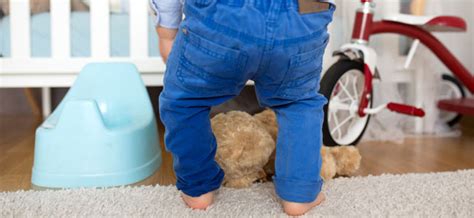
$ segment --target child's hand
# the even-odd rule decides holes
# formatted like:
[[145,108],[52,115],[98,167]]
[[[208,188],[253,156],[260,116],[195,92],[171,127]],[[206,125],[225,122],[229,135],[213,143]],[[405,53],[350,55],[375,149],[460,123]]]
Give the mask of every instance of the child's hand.
[[162,57],[164,62],[166,63],[168,56],[170,52],[175,38],[177,33],[177,29],[171,29],[158,26],[156,29],[157,32],[159,37],[159,45],[160,53]]

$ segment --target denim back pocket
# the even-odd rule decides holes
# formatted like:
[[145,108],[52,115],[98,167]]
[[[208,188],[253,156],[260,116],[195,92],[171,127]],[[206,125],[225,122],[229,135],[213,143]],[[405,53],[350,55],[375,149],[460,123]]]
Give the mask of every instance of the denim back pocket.
[[184,40],[181,52],[177,74],[178,79],[185,88],[194,92],[206,95],[225,95],[236,94],[239,90],[239,85],[245,82],[244,78],[243,68],[247,60],[247,55],[238,50],[222,46],[200,36],[190,30],[186,26],[182,29],[184,36]]
[[315,92],[319,91],[319,85],[320,77],[322,69],[322,61],[325,49],[327,44],[327,39],[323,44],[316,48],[312,50],[301,53],[294,55],[290,58],[290,63],[284,79],[277,92],[277,96],[288,98],[302,98]]

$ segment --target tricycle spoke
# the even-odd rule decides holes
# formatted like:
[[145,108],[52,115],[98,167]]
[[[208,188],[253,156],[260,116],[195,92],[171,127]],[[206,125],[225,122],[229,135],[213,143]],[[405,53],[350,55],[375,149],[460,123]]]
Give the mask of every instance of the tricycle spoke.
[[[336,113],[333,113],[333,114],[335,121],[336,126],[340,125],[339,124],[339,122],[337,118]],[[340,139],[342,135],[342,132],[340,128],[338,129],[336,129],[338,133],[338,137],[336,138]],[[330,134],[334,134],[333,132]]]
[[334,111],[341,110],[350,111],[351,107],[349,104],[345,104],[341,102],[336,100],[332,100],[330,103],[329,107],[330,111]]
[[357,77],[355,76],[353,76],[352,85],[353,90],[355,98],[356,96],[356,99],[359,95],[359,93],[356,86],[357,81]]
[[333,101],[338,101],[342,103],[343,102],[350,102],[352,101],[350,97],[340,98],[340,96],[336,95],[338,96],[334,96],[330,101],[332,102]]
[[331,134],[334,134],[335,131],[339,131],[337,130],[339,129],[346,123],[353,118],[353,115],[350,115],[340,123],[336,124],[336,126],[331,132]]
[[353,101],[357,100],[350,94],[350,93],[345,86],[345,85],[342,84],[341,81],[339,81],[337,82],[341,84],[338,85],[340,85],[344,93],[346,93],[347,96]]

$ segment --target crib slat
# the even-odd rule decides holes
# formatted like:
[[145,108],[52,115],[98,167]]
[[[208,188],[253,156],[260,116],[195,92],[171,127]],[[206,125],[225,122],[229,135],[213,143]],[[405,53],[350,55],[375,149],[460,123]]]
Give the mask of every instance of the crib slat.
[[148,55],[148,0],[134,0],[133,3],[129,0],[130,13],[129,11],[130,19],[130,26],[129,30],[130,38],[130,56],[136,58],[147,57]]
[[51,18],[51,33],[52,53],[52,57],[57,58],[66,58],[71,56],[70,47],[71,47],[70,38],[70,0],[50,0]]
[[10,0],[10,29],[11,51],[11,58],[26,58],[30,57],[31,53],[30,30],[30,17],[29,0]]
[[109,57],[110,53],[110,33],[109,18],[110,20],[109,13],[109,0],[94,0],[90,2],[90,16],[91,32],[91,56],[100,58],[105,57]]

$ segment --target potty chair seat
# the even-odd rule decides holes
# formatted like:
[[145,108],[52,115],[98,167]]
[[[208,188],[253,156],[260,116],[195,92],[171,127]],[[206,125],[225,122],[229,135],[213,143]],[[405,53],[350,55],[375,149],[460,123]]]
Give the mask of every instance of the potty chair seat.
[[52,188],[97,187],[117,186],[136,183],[152,175],[159,167],[161,163],[161,154],[156,121],[150,100],[143,82],[135,66],[128,63],[98,63],[86,65],[60,104],[36,131],[34,162],[32,174],[32,183],[37,186]]

